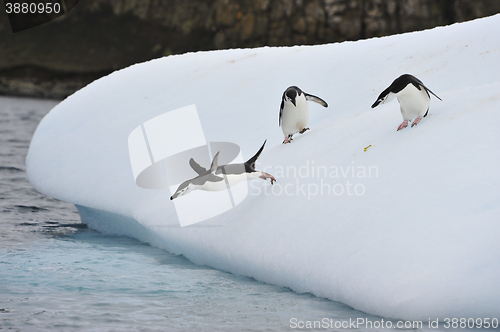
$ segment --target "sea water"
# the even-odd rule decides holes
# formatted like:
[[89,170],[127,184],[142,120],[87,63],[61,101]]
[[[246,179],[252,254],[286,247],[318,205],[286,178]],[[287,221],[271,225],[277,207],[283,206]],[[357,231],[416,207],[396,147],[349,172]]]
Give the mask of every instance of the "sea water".
[[178,256],[126,237],[104,235],[90,229],[80,222],[78,212],[72,204],[56,200],[38,193],[27,180],[25,169],[25,159],[33,133],[44,115],[59,102],[53,101],[5,97],[0,98],[0,329],[19,331],[112,331],[246,331],[265,330],[274,331],[289,330],[307,323],[324,319],[339,321],[360,318],[381,319],[355,310],[343,304],[305,294],[297,294],[286,288],[265,284],[250,278],[234,275],[203,266],[196,266],[182,256]]

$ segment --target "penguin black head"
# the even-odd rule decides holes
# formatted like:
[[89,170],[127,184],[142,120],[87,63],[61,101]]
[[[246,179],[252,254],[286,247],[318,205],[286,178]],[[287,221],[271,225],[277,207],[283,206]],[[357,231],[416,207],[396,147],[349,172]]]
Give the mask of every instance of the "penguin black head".
[[296,86],[292,86],[288,88],[287,89],[284,94],[283,99],[292,102],[296,107],[296,99],[297,95],[300,95],[302,91],[297,87]]
[[[380,94],[376,101],[371,107],[372,108],[374,108],[380,104],[384,104],[387,101],[391,101],[389,100],[388,100],[391,94],[394,94],[388,89],[386,89]],[[391,100],[393,99],[391,98],[390,98]]]

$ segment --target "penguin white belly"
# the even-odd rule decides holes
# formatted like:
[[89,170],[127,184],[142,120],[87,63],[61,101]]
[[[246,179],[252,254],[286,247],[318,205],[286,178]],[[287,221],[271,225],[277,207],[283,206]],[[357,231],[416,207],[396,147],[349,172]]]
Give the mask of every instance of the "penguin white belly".
[[408,84],[404,89],[397,93],[397,97],[399,102],[402,115],[404,120],[412,120],[420,116],[423,117],[429,108],[430,103],[430,99],[427,93],[423,87],[419,90],[412,84]]
[[[198,189],[206,191],[219,191],[228,189],[228,183],[230,188],[240,182],[249,180],[249,176],[246,175],[249,173],[243,173],[241,174],[232,174],[226,175],[224,180],[215,182],[207,181],[204,185],[199,187]],[[227,184],[226,182],[227,179]]]
[[307,103],[304,94],[296,98],[296,106],[293,105],[293,103],[287,101],[283,110],[282,119],[282,129],[285,136],[292,135],[300,131],[306,127],[308,123],[309,117],[309,113]]
[[252,172],[252,173],[232,174],[225,175],[230,187],[232,187],[237,184],[241,182],[250,180],[255,178],[258,176],[253,176],[253,175],[258,172]]
[[221,181],[213,182],[209,181],[205,182],[205,184],[197,188],[200,190],[209,191],[219,191],[227,189],[227,185],[225,181],[223,180]]

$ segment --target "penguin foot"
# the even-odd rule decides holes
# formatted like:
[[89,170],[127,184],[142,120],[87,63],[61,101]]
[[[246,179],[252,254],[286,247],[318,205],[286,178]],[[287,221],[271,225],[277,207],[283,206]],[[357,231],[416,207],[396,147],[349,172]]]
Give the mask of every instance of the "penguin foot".
[[272,185],[277,180],[271,175],[267,173],[263,172],[261,172],[261,174],[260,178],[265,180],[270,179]]
[[306,127],[308,128],[304,128],[298,133],[303,134],[304,133],[308,130],[310,130],[310,128]]
[[282,143],[282,144],[291,143],[291,141],[294,139],[290,136],[286,137]]
[[413,128],[415,126],[421,121],[422,117],[420,116],[418,116],[413,122],[411,126]]
[[407,127],[408,125],[408,120],[404,120],[399,126],[397,130],[398,131]]

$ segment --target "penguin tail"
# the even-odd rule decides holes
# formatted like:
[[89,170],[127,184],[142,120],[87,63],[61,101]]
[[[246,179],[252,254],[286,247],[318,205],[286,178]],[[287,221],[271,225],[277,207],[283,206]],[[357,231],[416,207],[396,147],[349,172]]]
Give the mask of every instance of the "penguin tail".
[[256,161],[259,157],[262,152],[267,141],[267,139],[266,139],[261,147],[254,156],[249,159],[245,162],[245,164],[250,166],[253,171],[255,168],[255,163]]

